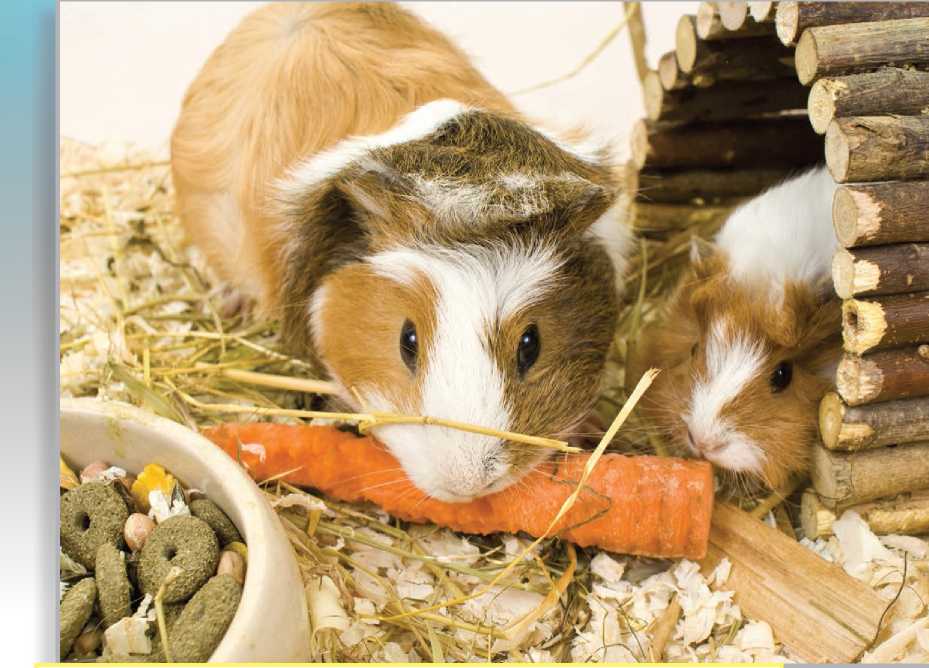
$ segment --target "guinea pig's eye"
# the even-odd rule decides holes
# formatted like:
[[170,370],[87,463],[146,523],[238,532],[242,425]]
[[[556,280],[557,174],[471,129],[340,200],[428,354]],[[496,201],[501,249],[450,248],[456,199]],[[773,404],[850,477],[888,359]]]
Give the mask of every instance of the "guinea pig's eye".
[[691,356],[692,357],[696,356],[699,348],[699,342],[695,342],[692,347],[690,352]]
[[792,377],[792,363],[785,361],[778,364],[771,375],[770,382],[772,388],[772,392],[776,393],[782,391],[790,384]]
[[409,320],[405,320],[401,330],[400,341],[400,353],[402,359],[411,372],[415,373],[418,353],[418,339],[415,325]]
[[518,373],[523,376],[528,370],[537,360],[540,352],[540,341],[538,329],[536,325],[533,324],[528,326],[521,336],[518,344],[516,360]]

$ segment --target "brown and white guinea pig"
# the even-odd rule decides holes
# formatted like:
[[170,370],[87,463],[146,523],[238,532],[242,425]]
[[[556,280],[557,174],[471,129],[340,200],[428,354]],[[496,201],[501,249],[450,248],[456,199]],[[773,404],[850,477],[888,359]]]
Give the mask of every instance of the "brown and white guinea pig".
[[[172,164],[179,213],[191,236],[223,279],[281,322],[283,341],[338,384],[340,401],[352,408],[432,416],[528,434],[565,438],[582,423],[595,398],[614,330],[629,240],[620,218],[625,203],[606,150],[584,141],[563,139],[526,121],[445,37],[394,4],[273,4],[248,16],[212,54],[186,94],[172,140]],[[443,501],[465,501],[512,484],[546,457],[547,450],[432,425],[388,425],[374,429],[418,488]]]
[[815,433],[818,402],[830,383],[839,356],[840,308],[828,278],[836,243],[831,221],[831,205],[835,184],[825,168],[816,168],[779,184],[734,210],[712,243],[694,240],[690,269],[683,276],[664,316],[643,334],[643,363],[666,368],[643,400],[643,410],[652,418],[678,453],[705,458],[714,464],[732,492],[754,492],[763,487],[778,488],[794,473],[805,470]]

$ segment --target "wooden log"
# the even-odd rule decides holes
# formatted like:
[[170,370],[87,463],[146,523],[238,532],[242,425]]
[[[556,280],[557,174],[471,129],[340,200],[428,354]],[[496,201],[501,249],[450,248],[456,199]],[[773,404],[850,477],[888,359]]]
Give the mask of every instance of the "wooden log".
[[807,106],[810,122],[817,133],[824,134],[833,118],[889,114],[898,115],[918,115],[929,108],[929,72],[888,67],[874,72],[819,79],[811,88]]
[[721,21],[716,3],[710,2],[701,2],[696,13],[695,24],[697,35],[702,40],[711,41],[731,39],[739,39],[769,35],[771,31],[771,26],[751,20],[746,20],[740,28],[731,30],[726,28]]
[[724,588],[735,592],[734,599],[746,616],[766,621],[771,626],[775,637],[787,647],[793,655],[805,662],[843,663],[854,661],[872,642],[887,603],[865,584],[848,575],[839,565],[828,562],[779,531],[729,505],[717,504],[714,512],[708,556],[701,564],[702,573],[709,574],[723,558],[728,558],[732,566]]
[[833,203],[833,223],[839,243],[846,247],[878,245],[896,243],[929,241],[929,182],[882,183],[844,186],[837,189]]
[[759,23],[770,23],[774,21],[776,9],[776,3],[772,1],[749,0],[748,4],[749,8],[749,13],[754,20]]
[[663,54],[659,60],[657,69],[659,78],[663,88],[668,91],[677,90],[688,87],[690,83],[689,79],[679,69],[675,52],[671,51]]
[[785,1],[778,4],[775,17],[775,23],[778,37],[786,45],[794,45],[806,28],[866,22],[876,22],[894,19],[905,19],[929,16],[929,5],[923,2],[808,2]]
[[680,127],[641,120],[634,125],[631,135],[631,158],[638,168],[707,168],[741,166],[756,167],[797,167],[815,164],[821,157],[821,148],[805,117],[796,117],[750,122],[734,122]]
[[916,179],[929,177],[929,116],[859,116],[834,119],[828,126],[825,137],[825,155],[827,167],[837,182],[842,183],[852,181],[882,181],[894,179]]
[[929,488],[929,442],[855,452],[835,452],[815,444],[813,451],[811,474],[813,486],[823,503],[833,510],[908,492],[915,492]]
[[639,199],[643,201],[665,203],[708,203],[756,195],[765,189],[782,181],[791,174],[791,170],[782,168],[759,168],[755,169],[721,169],[715,170],[703,169],[683,171],[653,172],[639,172]]
[[843,337],[844,349],[848,352],[860,354],[873,350],[884,349],[915,344],[929,343],[929,291],[917,293],[845,300],[842,307],[843,319]]
[[694,80],[707,75],[718,81],[743,80],[763,80],[792,77],[794,73],[793,52],[782,45],[774,37],[759,37],[719,41],[705,41],[698,38],[694,17],[687,15],[679,20],[675,35],[676,54],[679,68]]
[[747,1],[743,0],[721,0],[717,5],[720,20],[724,28],[730,31],[736,31],[742,29],[749,17]]
[[[808,84],[823,76],[869,71],[885,65],[929,64],[929,18],[911,18],[906,19],[864,23],[856,23],[809,28],[803,32],[796,47],[795,62],[797,74],[801,83]],[[929,16],[929,3],[913,3],[921,5]],[[885,3],[890,7],[897,3]]]
[[696,225],[720,223],[726,219],[734,208],[735,203],[719,206],[691,206],[680,204],[663,204],[638,201],[634,203],[633,214],[633,229],[645,232],[661,232],[682,230]]
[[859,297],[905,293],[929,290],[929,243],[912,243],[853,249],[841,249],[833,256],[832,273],[836,293],[843,299]]
[[827,449],[848,451],[880,448],[880,446],[919,442],[929,439],[929,397],[902,399],[860,406],[847,406],[835,392],[829,392],[821,400],[819,411],[819,424],[822,443]]
[[754,82],[735,82],[723,83],[707,88],[687,88],[669,92],[663,88],[657,72],[650,72],[643,84],[644,106],[649,120],[685,123],[742,119],[782,111],[803,109],[806,103],[807,94],[805,89],[792,79],[773,80],[765,85],[759,85]]
[[800,514],[801,526],[804,536],[812,540],[821,537],[831,535],[832,531],[831,527],[836,518],[835,513],[823,504],[815,490],[811,488],[805,490],[801,497],[801,507]]
[[862,356],[848,353],[844,354],[837,368],[836,377],[837,392],[848,406],[853,406],[929,395],[929,344],[922,345],[881,351]]
[[[888,498],[839,509],[838,514],[847,510],[855,511],[868,525],[872,531],[879,535],[898,534],[918,535],[929,532],[929,490],[895,495]],[[833,532],[832,526],[838,515],[825,504],[814,490],[806,490],[801,498],[801,521],[805,535],[811,539],[831,536]]]

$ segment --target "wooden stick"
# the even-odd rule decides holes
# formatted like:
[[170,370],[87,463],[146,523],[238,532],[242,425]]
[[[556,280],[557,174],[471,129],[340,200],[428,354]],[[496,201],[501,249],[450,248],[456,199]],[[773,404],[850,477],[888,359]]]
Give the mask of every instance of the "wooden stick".
[[748,2],[750,14],[755,21],[759,23],[769,23],[775,20],[776,3],[772,1],[763,1],[755,0]]
[[690,84],[688,77],[681,72],[678,66],[676,54],[673,50],[662,55],[658,64],[658,74],[661,84],[664,89],[669,91],[682,89],[688,87]]
[[833,204],[833,223],[838,240],[844,247],[877,245],[893,243],[929,241],[929,182],[884,183],[844,186],[837,189]]
[[708,168],[737,166],[754,167],[797,167],[815,164],[822,156],[816,137],[805,118],[798,117],[749,122],[736,122],[679,127],[641,120],[633,126],[631,141],[632,160],[638,168]]
[[[872,531],[879,535],[896,534],[916,535],[929,532],[929,489],[895,496],[839,509],[839,513],[849,510],[858,513]],[[805,491],[801,500],[801,520],[804,534],[811,539],[833,535],[832,526],[838,515],[826,505],[815,491],[811,489]]]
[[824,134],[834,118],[888,114],[901,115],[919,115],[929,107],[929,72],[890,67],[873,72],[837,77],[820,78],[811,88],[807,106],[810,121],[815,131],[820,134]]
[[732,39],[740,39],[771,34],[771,27],[753,20],[747,20],[737,29],[726,29],[721,20],[716,3],[703,1],[699,4],[695,19],[696,35],[701,39],[709,41]]
[[840,183],[851,181],[884,181],[894,179],[915,179],[929,177],[929,117],[909,116],[861,116],[835,119],[828,126],[825,137],[825,156],[827,165],[835,180]]
[[725,588],[735,591],[734,599],[746,616],[765,620],[772,627],[775,637],[805,662],[843,663],[852,661],[871,643],[887,603],[865,584],[847,575],[840,566],[826,561],[777,530],[728,505],[716,504],[711,531],[709,555],[701,564],[702,573],[709,574],[724,557],[733,564]]
[[929,343],[929,292],[916,293],[859,299],[848,299],[843,302],[843,335],[844,349],[849,352],[862,354],[871,350],[883,349],[914,344]]
[[736,31],[742,29],[749,16],[747,3],[743,0],[723,0],[717,3],[720,19],[723,26],[730,31]]
[[784,1],[777,5],[775,20],[777,35],[785,45],[794,45],[804,30],[811,27],[828,26],[866,22],[878,22],[893,19],[904,19],[929,16],[929,6],[923,2],[807,2]]
[[637,230],[659,232],[682,230],[696,225],[720,223],[728,217],[734,207],[735,203],[719,206],[692,206],[677,204],[655,204],[639,201],[634,204],[633,213],[633,228]]
[[[824,26],[809,28],[802,33],[796,48],[796,71],[801,83],[807,84],[823,76],[861,72],[887,65],[920,64],[929,63],[929,41],[925,38],[929,30],[929,18],[910,18],[906,19]],[[912,3],[920,5],[929,16],[929,6],[925,3]],[[897,3],[885,3],[890,7]],[[856,3],[846,3],[850,6]]]
[[647,117],[653,121],[681,122],[722,121],[748,118],[764,114],[789,110],[803,110],[807,101],[807,90],[792,79],[774,80],[763,86],[753,82],[737,82],[721,83],[708,88],[696,88],[690,87],[674,91],[665,90],[657,72],[650,72],[643,85],[644,103]]
[[838,366],[836,376],[837,391],[847,405],[852,406],[929,395],[929,344],[877,352],[862,356],[845,353]]
[[929,397],[902,399],[854,407],[844,404],[837,393],[829,392],[821,400],[819,410],[819,426],[823,444],[827,449],[848,451],[877,448],[881,446],[917,442],[929,439]]
[[681,70],[692,77],[710,76],[717,80],[763,80],[792,77],[794,73],[793,53],[772,37],[759,37],[720,41],[705,41],[698,38],[694,16],[682,16],[678,23],[675,35],[675,42],[678,64]]
[[260,373],[236,369],[223,369],[220,374],[235,381],[272,388],[325,395],[337,394],[340,390],[339,386],[334,382]]
[[759,168],[757,169],[723,169],[715,170],[703,169],[683,171],[649,172],[638,173],[639,193],[638,198],[643,201],[669,203],[713,202],[756,195],[765,189],[784,180],[792,170],[781,168]]
[[929,442],[888,448],[882,448],[850,453],[831,451],[818,445],[814,446],[811,471],[813,485],[823,503],[832,510],[907,492],[913,492],[929,488]]
[[647,35],[645,29],[641,6],[641,2],[631,2],[627,19],[627,28],[629,33],[630,43],[632,48],[633,58],[639,80],[643,82],[646,74],[649,70],[646,55],[646,51]]
[[841,248],[833,258],[832,272],[836,293],[843,299],[859,296],[869,296],[895,294],[929,290],[929,243],[918,244],[912,243],[846,250]]

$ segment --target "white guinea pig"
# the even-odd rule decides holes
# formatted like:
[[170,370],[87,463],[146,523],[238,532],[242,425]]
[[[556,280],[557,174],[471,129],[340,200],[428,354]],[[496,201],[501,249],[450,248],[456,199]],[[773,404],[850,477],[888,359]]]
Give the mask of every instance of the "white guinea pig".
[[831,205],[835,184],[825,168],[816,168],[775,186],[732,212],[713,243],[694,241],[690,270],[683,276],[666,314],[643,336],[646,363],[666,368],[642,405],[679,452],[705,458],[730,477],[741,491],[755,491],[759,483],[775,488],[808,465],[810,447],[816,434],[817,405],[828,386],[840,353],[840,308],[829,281],[831,261],[837,245],[831,222]]
[[[605,150],[566,141],[525,121],[446,38],[392,3],[364,4],[275,4],[249,15],[214,52],[188,90],[172,140],[172,165],[180,217],[221,277],[281,321],[283,340],[339,385],[341,400],[351,408],[440,417],[513,432],[565,438],[583,421],[596,396],[617,316],[619,288],[630,243],[620,217],[625,202]],[[374,429],[414,483],[427,494],[444,501],[464,501],[509,486],[546,457],[548,450],[436,426],[389,425]]]

